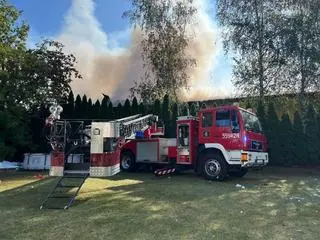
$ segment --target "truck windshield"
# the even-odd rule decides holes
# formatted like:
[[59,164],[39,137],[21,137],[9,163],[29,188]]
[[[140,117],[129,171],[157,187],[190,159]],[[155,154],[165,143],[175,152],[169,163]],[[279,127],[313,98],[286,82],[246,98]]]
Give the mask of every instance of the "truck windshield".
[[261,125],[257,116],[253,114],[243,110],[240,110],[242,117],[244,121],[244,125],[247,131],[250,131],[258,133],[263,133],[263,131]]

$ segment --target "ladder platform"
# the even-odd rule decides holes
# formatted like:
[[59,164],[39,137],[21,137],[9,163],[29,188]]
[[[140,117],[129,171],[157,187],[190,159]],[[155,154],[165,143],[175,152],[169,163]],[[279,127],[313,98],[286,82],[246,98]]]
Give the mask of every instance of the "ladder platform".
[[78,177],[76,176],[82,177],[83,175],[87,175],[89,174],[89,170],[65,170],[64,172],[64,176],[69,176],[67,177],[71,176]]

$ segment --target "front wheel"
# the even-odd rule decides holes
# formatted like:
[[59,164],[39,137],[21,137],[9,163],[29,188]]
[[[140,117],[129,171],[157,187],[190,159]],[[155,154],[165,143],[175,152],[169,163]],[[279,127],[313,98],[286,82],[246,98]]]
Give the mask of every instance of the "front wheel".
[[120,166],[122,171],[129,172],[133,172],[135,169],[135,159],[134,155],[130,152],[123,152],[121,155],[121,159]]
[[201,169],[202,177],[203,175],[206,179],[213,180],[224,180],[227,175],[227,165],[223,157],[218,154],[214,153],[207,153],[200,157],[201,167],[200,165]]

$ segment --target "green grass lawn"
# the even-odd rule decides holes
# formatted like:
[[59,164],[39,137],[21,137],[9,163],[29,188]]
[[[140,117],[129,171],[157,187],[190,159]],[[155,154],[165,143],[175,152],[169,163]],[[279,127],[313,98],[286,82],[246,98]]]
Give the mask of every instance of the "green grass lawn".
[[[34,177],[37,173],[28,172],[0,173],[0,239],[131,239],[167,239],[299,239],[320,239],[320,176],[318,170],[280,169],[269,168],[263,171],[252,172],[242,179],[233,179],[223,182],[213,182],[205,180],[190,173],[165,177],[156,177],[149,173],[121,174],[109,179],[88,179],[82,189],[73,206],[67,210],[39,210],[42,201],[53,188],[57,178],[46,177],[43,181]],[[238,183],[246,188],[237,187]]]

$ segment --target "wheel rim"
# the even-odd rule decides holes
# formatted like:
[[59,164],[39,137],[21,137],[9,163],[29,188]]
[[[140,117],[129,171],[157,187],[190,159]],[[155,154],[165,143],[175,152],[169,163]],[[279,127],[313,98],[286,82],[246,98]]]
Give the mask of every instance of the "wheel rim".
[[219,174],[221,170],[221,166],[218,160],[214,159],[208,159],[205,164],[205,168],[206,174],[212,177],[217,177]]
[[123,169],[129,169],[130,168],[130,164],[131,160],[130,157],[126,156],[125,155],[122,159],[121,164]]

